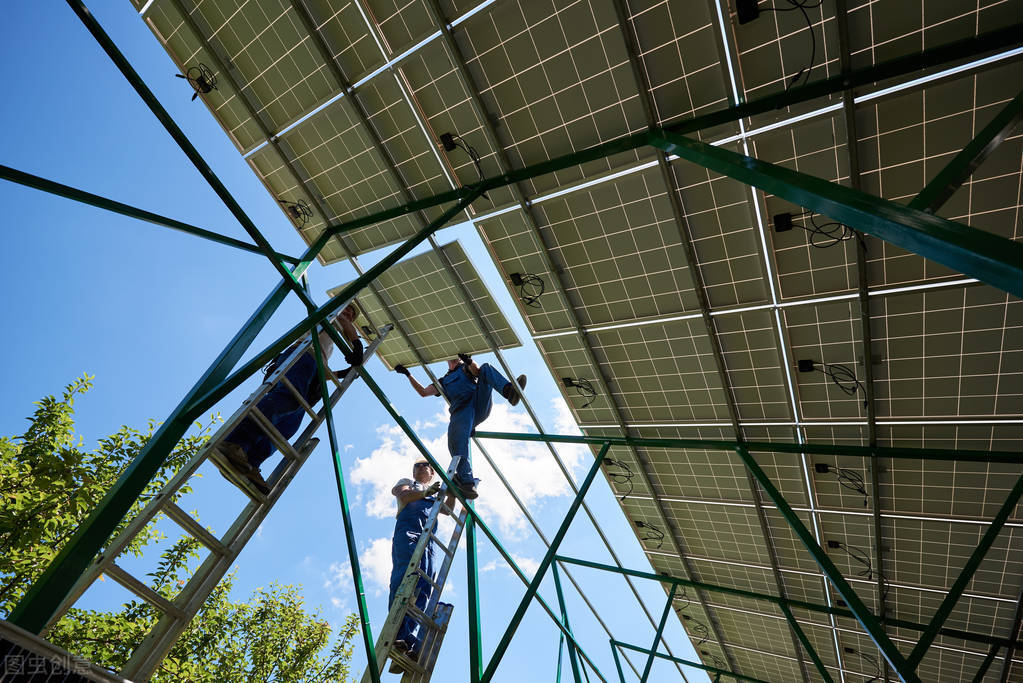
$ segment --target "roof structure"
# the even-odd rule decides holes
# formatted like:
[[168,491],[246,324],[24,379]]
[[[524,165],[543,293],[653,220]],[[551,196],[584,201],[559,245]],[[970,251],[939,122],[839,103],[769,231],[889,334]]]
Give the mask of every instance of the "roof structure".
[[[778,0],[747,22],[751,3],[719,0],[410,0],[132,0],[184,74],[202,62],[217,76],[217,88],[200,95],[272,196],[313,208],[295,226],[308,244],[333,233],[319,257],[327,264],[414,237],[469,187],[488,192],[466,209],[520,307],[519,311],[587,438],[613,441],[604,469],[656,572],[672,578],[664,585],[707,670],[752,680],[857,682],[895,677],[848,597],[806,547],[803,529],[875,616],[878,628],[925,681],[1003,681],[1023,675],[1018,653],[998,647],[1018,638],[1023,557],[1019,463],[980,461],[979,451],[1020,451],[1023,440],[1023,304],[955,251],[985,248],[985,234],[1020,240],[1023,135],[1011,132],[1020,112],[1023,0]],[[406,262],[361,301],[371,316],[387,310],[425,363],[441,357],[412,341],[438,324],[403,307],[416,264],[459,251],[433,243],[434,252]],[[455,268],[475,307],[473,321],[491,349],[517,343],[500,314],[488,309],[478,276]],[[918,243],[877,239],[898,222],[923,225]],[[544,291],[528,306],[512,275],[536,277]],[[900,448],[976,450],[956,460]],[[945,237],[933,215],[974,229]],[[957,591],[941,630],[927,626]],[[729,445],[735,442],[789,443],[792,449]],[[671,439],[716,441],[682,447]]]

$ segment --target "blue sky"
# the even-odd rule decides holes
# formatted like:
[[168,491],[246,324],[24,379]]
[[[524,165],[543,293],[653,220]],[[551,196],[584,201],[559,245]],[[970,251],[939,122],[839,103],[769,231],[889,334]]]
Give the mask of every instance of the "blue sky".
[[[89,447],[124,424],[142,428],[149,419],[163,420],[279,278],[265,258],[2,182],[0,200],[5,208],[4,291],[2,313],[9,330],[2,342],[7,365],[0,401],[0,434],[20,434],[35,400],[59,390],[83,371],[95,375],[95,388],[77,404],[77,429]],[[1,163],[245,240],[247,236],[63,2],[44,0],[12,5],[0,30],[0,52],[7,66],[0,115],[3,139]],[[240,598],[273,581],[303,585],[308,604],[336,623],[355,609],[336,489],[324,430],[322,443],[237,561],[235,595]],[[276,249],[298,255],[304,244],[200,101],[190,102],[190,90],[127,0],[92,4],[97,18]],[[374,627],[384,622],[389,545],[394,505],[386,491],[413,460],[413,450],[375,398],[360,383],[335,410]],[[439,243],[460,239],[525,344],[505,354],[510,366],[530,376],[527,396],[552,433],[571,429],[564,404],[473,227],[463,224],[438,232]],[[524,498],[548,537],[552,537],[570,501],[567,484],[544,447],[492,441],[487,449]],[[495,681],[555,680],[559,633],[536,605],[521,624]],[[574,574],[617,638],[649,647],[654,632],[623,581],[616,576],[579,568]],[[524,568],[533,568],[545,550],[493,475],[480,463],[480,509]],[[525,588],[485,541],[480,550],[485,658],[498,641]],[[438,457],[444,456],[444,408],[440,401],[416,397],[404,380],[373,360],[367,367]],[[455,681],[467,679],[465,572],[460,554],[445,596],[456,608],[436,675]],[[198,510],[201,521],[222,532],[240,509],[243,497],[206,466],[184,508]],[[586,499],[627,567],[650,569],[633,534],[601,477]],[[573,589],[566,589],[572,628],[607,677],[615,675],[606,635]],[[580,513],[561,552],[603,563],[611,559],[587,520]],[[291,296],[250,349],[253,354],[301,318],[304,308]],[[314,296],[322,303],[326,289],[354,278],[350,266],[339,264],[309,270]],[[486,428],[496,431],[532,431],[524,411],[500,402]],[[83,606],[108,607],[128,594],[107,581],[85,594]],[[571,448],[560,451],[579,481],[592,461],[588,452]],[[666,629],[676,656],[692,657],[691,649],[675,617]],[[656,619],[666,596],[657,585],[637,583]],[[228,416],[258,382],[250,381],[216,408]],[[673,666],[658,661],[649,680],[681,680]],[[549,577],[540,591],[552,605],[557,603]],[[155,560],[151,557],[129,567],[143,574]],[[354,669],[360,673],[364,656],[359,646]],[[705,675],[688,669],[689,680],[707,680]],[[362,261],[367,267],[383,254],[369,254]]]

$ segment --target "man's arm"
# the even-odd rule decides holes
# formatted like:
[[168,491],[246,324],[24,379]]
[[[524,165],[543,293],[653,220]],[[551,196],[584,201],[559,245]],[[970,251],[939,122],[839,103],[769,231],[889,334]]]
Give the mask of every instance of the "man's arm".
[[392,494],[396,496],[403,504],[419,500],[435,495],[440,490],[440,482],[436,482],[424,490],[416,490],[409,485],[403,484],[396,485],[392,490]]
[[340,315],[337,319],[340,324],[342,335],[348,341],[352,348],[351,352],[344,352],[345,361],[354,366],[362,364],[364,359],[364,348],[357,329],[352,322],[346,316]]
[[406,376],[413,387],[421,397],[440,396],[435,385],[431,384],[424,387],[421,383],[412,376],[409,370],[399,363],[394,369],[397,372]]

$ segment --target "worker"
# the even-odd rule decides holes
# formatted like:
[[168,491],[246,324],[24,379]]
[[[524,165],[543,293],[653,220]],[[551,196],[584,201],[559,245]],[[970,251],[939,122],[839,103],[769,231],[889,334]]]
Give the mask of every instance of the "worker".
[[[448,446],[451,457],[461,456],[453,481],[466,499],[474,499],[478,497],[477,481],[473,476],[469,455],[469,440],[478,425],[488,418],[492,407],[492,391],[497,390],[513,407],[519,403],[519,394],[513,385],[502,374],[487,363],[479,367],[467,354],[459,354],[457,358],[448,361],[448,372],[438,381],[450,405],[449,409]],[[395,371],[406,376],[419,395],[424,397],[441,395],[435,385],[423,386],[413,377],[408,369],[399,364],[395,366]],[[520,375],[517,379],[520,389],[526,387],[526,375]]]
[[[437,493],[441,486],[440,481],[431,482],[435,473],[428,460],[420,459],[413,464],[412,479],[402,477],[390,491],[397,499],[396,521],[392,543],[392,570],[390,580],[388,607],[391,607],[424,529]],[[395,637],[393,648],[414,660],[418,659],[419,628],[416,622],[406,616]],[[430,582],[421,577],[416,585],[413,601],[420,610],[425,611],[431,592]],[[419,569],[433,578],[434,543],[427,543],[418,564]],[[404,669],[396,662],[392,662],[389,673],[401,673]]]
[[[274,443],[252,417],[245,417],[221,443],[220,448],[231,467],[244,476],[262,493],[269,494],[270,487],[261,474],[260,465],[270,457],[275,448]],[[269,420],[285,439],[290,439],[297,431],[303,419],[304,409],[290,389],[282,382],[277,382],[257,405],[258,410]],[[315,404],[322,398],[314,350],[311,344],[309,350],[283,374],[310,406]],[[336,323],[353,350],[344,352],[345,360],[353,367],[363,363],[363,346],[353,322],[359,312],[354,304],[350,304],[336,317]],[[280,354],[266,367],[265,374],[268,378],[301,342],[300,340]],[[325,364],[335,346],[326,331],[321,331],[318,336]],[[352,367],[330,372],[342,379]]]

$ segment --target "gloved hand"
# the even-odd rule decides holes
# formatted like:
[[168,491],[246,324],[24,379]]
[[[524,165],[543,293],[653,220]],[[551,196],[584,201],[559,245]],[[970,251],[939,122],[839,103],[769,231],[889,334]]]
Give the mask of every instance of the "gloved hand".
[[398,373],[406,376],[410,376],[410,372],[403,364],[398,364],[394,366],[394,371]]
[[424,492],[424,497],[430,497],[436,495],[440,491],[441,485],[441,481],[436,481],[427,488]]

